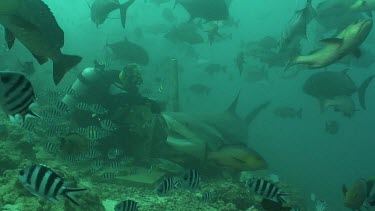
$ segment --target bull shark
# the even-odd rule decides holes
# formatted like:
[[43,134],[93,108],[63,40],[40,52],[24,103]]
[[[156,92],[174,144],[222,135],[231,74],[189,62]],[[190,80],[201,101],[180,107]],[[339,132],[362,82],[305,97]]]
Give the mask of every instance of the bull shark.
[[[191,114],[180,112],[166,112],[162,114],[168,126],[168,133],[167,144],[177,151],[194,157],[200,160],[206,160],[208,153],[228,151],[223,150],[223,146],[244,145],[248,139],[248,125],[255,119],[257,115],[270,104],[267,102],[257,107],[243,119],[234,113],[238,101],[238,97],[224,113],[210,114]],[[257,164],[257,166],[266,166],[265,161],[259,158],[259,155],[255,153],[247,153],[247,158],[253,156],[257,158],[253,160],[262,161],[264,165]]]
[[293,51],[292,53],[300,48],[300,44],[301,40],[306,38],[307,36],[307,27],[308,25],[316,15],[316,11],[315,10],[312,6],[312,0],[307,0],[306,3],[305,7],[303,9],[297,10],[293,18],[291,19],[287,28],[284,32],[282,38],[280,42],[279,52],[282,53]]

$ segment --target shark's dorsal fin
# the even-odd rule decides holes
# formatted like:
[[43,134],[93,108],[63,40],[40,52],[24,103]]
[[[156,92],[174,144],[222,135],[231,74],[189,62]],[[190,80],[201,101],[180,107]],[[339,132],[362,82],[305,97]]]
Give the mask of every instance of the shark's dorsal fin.
[[228,113],[232,114],[236,114],[236,110],[240,94],[240,92],[239,92],[236,97],[234,101],[232,103],[228,108],[226,111]]
[[245,117],[245,122],[247,126],[249,126],[251,122],[255,119],[260,112],[268,107],[270,103],[270,101],[268,101],[260,105],[254,109]]

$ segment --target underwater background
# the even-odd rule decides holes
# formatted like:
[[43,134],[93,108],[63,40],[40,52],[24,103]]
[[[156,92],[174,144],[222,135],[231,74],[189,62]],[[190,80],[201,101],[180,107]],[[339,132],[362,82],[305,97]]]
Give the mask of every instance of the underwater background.
[[[356,93],[353,97],[355,104],[354,115],[347,117],[329,108],[321,111],[317,99],[305,93],[303,89],[306,80],[317,71],[341,71],[348,68],[348,74],[358,86],[373,73],[375,58],[364,54],[373,52],[375,35],[372,31],[360,47],[363,55],[359,58],[349,55],[348,62],[337,62],[320,69],[304,69],[289,77],[282,77],[288,59],[281,65],[275,65],[259,60],[255,54],[249,53],[245,55],[245,69],[255,66],[266,71],[267,75],[257,75],[255,79],[249,79],[241,75],[236,64],[236,57],[240,51],[251,51],[251,45],[268,36],[279,40],[296,12],[307,4],[305,0],[286,0],[282,1],[266,0],[258,1],[232,0],[229,6],[229,17],[237,24],[229,25],[221,24],[219,28],[221,35],[210,44],[206,37],[205,20],[193,21],[184,7],[171,1],[156,3],[151,0],[136,0],[127,11],[126,28],[121,27],[119,10],[112,11],[103,24],[97,26],[91,19],[91,6],[94,1],[76,0],[53,1],[42,0],[47,4],[64,33],[65,44],[61,51],[82,56],[82,61],[67,73],[59,85],[55,85],[52,80],[52,64],[39,65],[34,60],[35,72],[28,76],[37,95],[41,93],[49,98],[48,92],[72,86],[85,68],[94,67],[95,60],[105,64],[105,68],[120,70],[134,61],[125,62],[114,59],[108,48],[108,44],[127,39],[147,50],[149,62],[138,65],[143,82],[139,89],[144,97],[168,104],[170,91],[176,88],[175,83],[179,84],[179,112],[212,114],[225,112],[239,95],[235,110],[238,117],[244,118],[262,103],[270,102],[269,106],[260,112],[248,128],[248,139],[241,143],[260,154],[267,163],[268,168],[247,172],[251,175],[277,175],[280,181],[291,186],[292,192],[298,195],[300,210],[316,210],[314,201],[310,199],[312,193],[328,205],[327,210],[350,210],[343,205],[344,196],[342,189],[343,184],[351,184],[359,178],[369,178],[375,175],[373,165],[375,144],[374,139],[375,87],[371,82],[366,91],[366,111],[360,107]],[[0,207],[4,210],[29,210],[23,206],[28,205],[31,210],[74,210],[62,199],[56,204],[33,196],[23,189],[16,177],[18,170],[31,163],[44,164],[57,172],[69,181],[69,177],[83,180],[78,183],[78,187],[84,187],[102,200],[106,210],[113,210],[115,203],[129,198],[138,202],[139,210],[264,210],[251,198],[248,207],[236,206],[224,208],[228,202],[213,202],[206,204],[190,198],[190,192],[178,192],[160,199],[154,192],[156,183],[149,185],[134,185],[116,180],[89,179],[96,174],[84,169],[91,163],[68,163],[63,154],[49,154],[45,152],[45,143],[55,137],[58,141],[67,134],[47,135],[46,127],[37,122],[32,142],[27,140],[28,131],[13,125],[4,113],[1,124],[8,127],[9,134],[0,144],[2,174],[0,192]],[[117,134],[113,141],[100,146],[102,156],[106,157],[107,149],[134,150],[133,163],[125,170],[139,166],[143,169],[153,168],[153,159],[158,159],[160,146],[147,143],[138,146],[116,145],[119,141],[142,140],[151,129],[144,127],[135,128],[134,136]],[[211,170],[205,170],[204,164],[194,165],[195,161],[176,162],[185,169],[198,169],[201,177],[200,185],[212,188],[239,184],[240,171],[223,169],[218,165]],[[3,39],[0,64],[3,71],[7,70],[20,72],[19,61],[33,61],[33,55],[20,43],[16,43],[11,50],[7,50],[6,43]],[[194,45],[184,41],[173,42],[164,35],[180,24],[191,22],[202,26],[197,31],[205,40]],[[323,28],[317,21],[312,20],[307,29],[307,39],[303,40],[303,54],[308,54],[318,46],[321,39],[334,36],[337,32]],[[111,119],[118,125],[148,119],[149,109],[138,115],[130,116],[137,109],[146,109],[141,106],[119,114],[117,108],[109,109]],[[90,125],[90,118],[81,121],[79,111],[73,120],[68,115],[62,124],[67,128],[82,128]],[[164,65],[173,58],[178,61],[178,82],[171,83],[168,71],[163,71]],[[339,124],[339,132],[327,133],[327,124],[331,120]],[[207,72],[205,67],[210,64],[220,64],[223,71]],[[76,210],[102,210],[87,202]],[[101,92],[94,89],[87,91],[91,98],[100,97]],[[172,19],[168,21],[163,13],[168,10],[173,13]],[[163,158],[173,160],[173,153],[168,152]],[[324,1],[313,0],[312,4],[315,8]],[[50,105],[49,99],[37,104]],[[229,189],[225,188],[214,195],[219,195]],[[153,203],[161,205],[157,208],[151,208]],[[93,156],[90,162],[102,158]],[[163,130],[161,140],[167,139]],[[331,14],[339,18],[343,13]],[[281,107],[281,115],[274,110]],[[370,17],[361,13],[361,19]],[[121,178],[123,170],[116,172]],[[192,208],[191,202],[198,207]],[[152,149],[146,149],[150,144]]]

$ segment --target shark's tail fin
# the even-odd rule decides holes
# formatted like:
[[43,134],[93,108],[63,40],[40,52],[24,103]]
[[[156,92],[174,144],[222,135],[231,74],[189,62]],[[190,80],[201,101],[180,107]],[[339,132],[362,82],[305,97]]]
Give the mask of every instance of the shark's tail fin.
[[371,75],[373,76],[369,76],[360,86],[358,90],[358,91],[359,102],[361,106],[365,111],[366,109],[366,105],[365,100],[366,102],[365,96],[366,98],[366,92],[367,88],[375,76],[375,75]]
[[126,22],[126,17],[128,8],[133,4],[135,0],[128,0],[127,2],[120,5],[120,9],[121,21],[123,28],[125,28]]
[[270,103],[270,101],[268,101],[262,104],[257,107],[246,116],[245,121],[247,125],[251,125],[250,124],[257,116],[260,112],[268,107]]

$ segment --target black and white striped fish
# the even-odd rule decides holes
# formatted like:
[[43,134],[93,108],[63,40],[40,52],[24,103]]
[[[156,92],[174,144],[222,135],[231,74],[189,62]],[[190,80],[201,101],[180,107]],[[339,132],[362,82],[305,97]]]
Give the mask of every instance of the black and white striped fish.
[[109,168],[113,169],[117,169],[120,168],[121,164],[121,162],[119,161],[111,161],[113,162],[109,163]]
[[212,191],[207,191],[209,192],[204,192],[202,195],[202,201],[205,202],[209,202],[213,200],[215,195]]
[[77,163],[78,161],[78,160],[77,156],[73,155],[68,155],[63,157],[66,162],[71,163]]
[[56,109],[47,109],[42,111],[41,111],[39,115],[44,119],[55,119],[57,117],[61,117],[63,115],[62,112],[61,112]]
[[97,170],[101,168],[103,164],[103,160],[97,159],[95,159],[93,163],[91,163],[90,167]]
[[90,111],[97,114],[106,114],[108,111],[109,110],[104,107],[98,104],[92,104],[90,107]]
[[138,203],[132,200],[127,200],[123,201],[119,203],[115,206],[115,211],[138,211]]
[[58,101],[56,104],[56,109],[61,112],[64,113],[69,113],[70,111],[70,110],[69,106],[65,103],[61,101]]
[[28,131],[34,131],[35,127],[35,123],[34,121],[26,120],[21,123],[21,127]]
[[166,178],[157,186],[156,191],[159,196],[161,196],[165,195],[174,190],[177,189],[180,182],[178,179],[174,178]]
[[47,132],[47,136],[59,136],[63,135],[68,132],[67,127],[68,126],[60,125],[49,125],[51,126],[47,129],[46,134]]
[[200,183],[201,179],[200,175],[198,171],[194,169],[191,169],[185,173],[182,179],[184,180],[182,181],[184,186],[187,187],[192,190],[197,190],[195,189],[199,188]]
[[78,92],[74,89],[70,87],[66,87],[64,88],[63,89],[63,93],[67,95],[74,96],[72,97],[78,98],[79,96]]
[[91,111],[91,105],[83,102],[80,103],[79,102],[76,106],[76,109],[86,111]]
[[258,195],[264,198],[275,200],[279,202],[285,203],[285,201],[282,196],[289,195],[289,193],[286,193],[282,191],[279,187],[272,182],[264,179],[250,178],[246,183],[246,187],[250,189],[256,193]]
[[119,149],[115,148],[111,148],[113,149],[109,149],[107,154],[109,159],[113,160],[117,158],[119,156],[123,154],[123,151]]
[[60,149],[60,144],[56,143],[57,142],[53,142],[47,141],[49,142],[46,142],[43,146],[45,150],[46,151],[50,153],[55,153],[59,151]]
[[117,126],[113,121],[109,120],[101,120],[100,123],[101,127],[106,130],[111,131],[112,131],[112,132],[117,130]]
[[78,128],[76,132],[81,135],[85,137],[90,140],[96,140],[104,138],[110,135],[111,135],[110,131],[105,130],[96,126],[89,126],[85,128]]
[[105,180],[112,180],[116,178],[117,177],[117,173],[113,172],[105,172],[100,176]]
[[4,112],[8,115],[12,122],[16,122],[23,121],[27,117],[36,117],[38,116],[29,109],[34,103],[35,99],[35,95],[32,84],[30,82],[25,76],[19,73],[13,72],[0,72],[0,105]]
[[77,205],[79,205],[76,200],[73,196],[74,193],[87,190],[88,189],[82,188],[69,188],[65,187],[63,178],[54,172],[49,168],[43,165],[32,164],[19,171],[18,179],[22,184],[25,188],[33,194],[40,197],[49,199],[50,200],[56,202],[58,201],[58,196],[63,196],[67,198],[72,202]]

